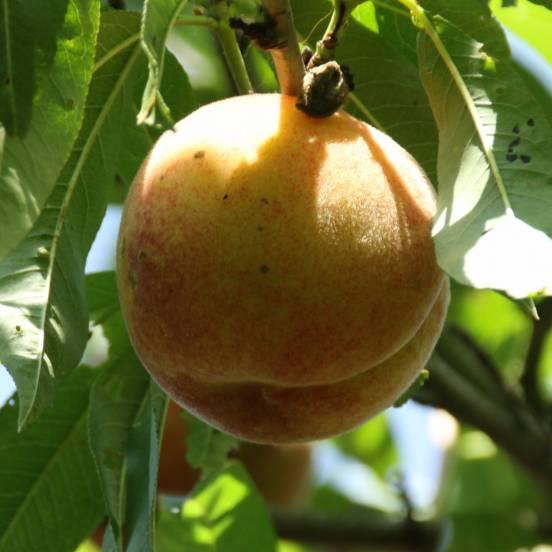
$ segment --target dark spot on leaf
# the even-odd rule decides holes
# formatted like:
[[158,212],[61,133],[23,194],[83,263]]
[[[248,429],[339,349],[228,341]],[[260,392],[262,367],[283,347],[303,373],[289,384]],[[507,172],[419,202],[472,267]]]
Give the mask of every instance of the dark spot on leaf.
[[263,197],[263,198],[260,199],[260,202],[264,204],[268,204],[269,203],[268,199]]
[[225,194],[222,199],[225,200],[227,200],[229,198],[229,194]]
[[258,231],[262,231],[264,230],[263,226],[258,226],[257,229]]
[[204,157],[205,157],[205,152],[201,150],[194,153],[194,159],[200,159]]
[[163,173],[160,177],[160,181],[163,181],[165,177],[165,176]]
[[7,86],[9,86],[11,83],[11,81],[9,77],[6,77],[4,80],[4,84]]
[[504,91],[504,88],[500,87],[496,88],[495,91],[496,95],[502,95]]
[[510,141],[509,147],[511,148],[515,147],[519,145],[521,140],[519,136],[516,138],[511,142]]
[[526,164],[530,162],[531,160],[531,156],[522,154],[521,156],[520,154],[520,160],[521,158],[522,162]]
[[66,106],[68,110],[73,110],[75,107],[75,102],[72,98],[68,98],[66,101]]
[[412,105],[415,106],[419,105],[419,103],[418,99],[414,99],[412,102]]
[[519,125],[515,125],[512,129],[512,133],[513,132],[517,134],[521,133],[520,132],[520,130]]
[[147,256],[146,252],[142,250],[140,251],[138,256],[140,260],[144,260]]
[[92,331],[89,330],[88,333],[87,339],[89,340],[92,336],[93,335]]
[[263,264],[263,265],[260,266],[260,272],[263,273],[267,273],[269,271],[269,267],[268,266]]
[[124,183],[122,176],[118,173],[115,173],[115,184],[119,186],[122,186]]
[[527,125],[533,127],[531,126],[535,126],[535,122],[533,118],[529,118],[527,121]]
[[511,147],[508,148],[508,152],[509,154],[513,153],[513,148]]
[[20,325],[16,325],[15,329],[16,331],[17,332],[21,332],[21,327]]
[[507,154],[506,157],[507,161],[512,162],[516,161],[518,159],[518,155],[516,154]]

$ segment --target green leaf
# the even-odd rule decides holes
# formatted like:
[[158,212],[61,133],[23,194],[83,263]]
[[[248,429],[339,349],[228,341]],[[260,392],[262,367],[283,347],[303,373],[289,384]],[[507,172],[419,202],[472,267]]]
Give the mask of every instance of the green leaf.
[[116,536],[120,535],[125,513],[124,479],[127,447],[130,431],[146,401],[150,384],[150,378],[141,365],[128,342],[126,349],[126,354],[110,357],[101,376],[92,388],[90,401],[89,434],[91,447],[100,477],[102,488],[106,501],[106,511],[115,525],[114,532]]
[[552,244],[544,234],[552,234],[552,219],[549,215],[552,202],[552,176],[549,170],[549,152],[552,148],[552,128],[545,113],[529,91],[511,63],[509,50],[502,30],[485,5],[475,0],[457,3],[446,0],[428,0],[424,5],[441,16],[434,18],[419,41],[420,74],[430,100],[439,131],[438,177],[439,181],[438,212],[434,229],[437,256],[441,266],[457,280],[477,288],[489,287],[503,291],[516,298],[550,292],[551,262],[548,258]]
[[[461,327],[474,341],[493,361],[507,381],[513,385],[518,381],[522,371],[532,329],[531,321],[522,309],[509,299],[495,292],[484,290],[476,290],[455,286],[452,290],[448,316],[449,323]],[[437,346],[449,346],[450,332],[445,331]],[[457,351],[452,351],[452,357],[462,358],[462,354]],[[492,395],[492,388],[487,386],[484,391],[488,395]],[[472,361],[470,365],[474,366],[478,363]],[[495,393],[501,391],[494,386]],[[488,384],[493,386],[493,381]]]
[[134,73],[143,61],[138,39],[139,17],[135,14],[111,12],[103,15],[94,74],[87,100],[86,114],[78,140],[57,184],[28,236],[0,265],[0,360],[12,374],[18,389],[20,400],[19,427],[38,415],[53,400],[56,383],[79,362],[88,335],[88,321],[84,295],[83,273],[85,260],[106,208],[107,189],[113,177],[121,126],[134,123],[125,107],[129,87],[132,91]]
[[17,398],[4,406],[0,411],[0,550],[10,551],[73,552],[80,542],[95,529],[104,514],[104,510],[94,463],[88,447],[86,425],[89,389],[95,375],[95,371],[81,366],[59,386],[58,401],[34,424],[21,433],[17,433]]
[[548,9],[552,10],[552,0],[528,0],[532,3],[537,5],[546,7]]
[[99,2],[95,0],[82,0],[55,2],[48,0],[29,0],[24,2],[1,2],[0,10],[0,119],[7,133],[0,175],[0,218],[2,222],[0,248],[0,260],[21,241],[39,215],[42,207],[53,189],[81,126],[88,87],[92,73],[99,19]]
[[168,401],[167,395],[150,379],[150,384],[143,408],[137,421],[130,431],[127,459],[127,507],[125,525],[128,536],[127,552],[142,552],[147,542],[147,550],[154,550],[155,524],[157,509],[157,478],[162,428]]
[[139,548],[138,543],[153,542],[152,521],[155,508],[156,484],[159,449],[159,440],[166,402],[166,397],[151,380],[136,356],[128,339],[118,306],[114,273],[107,272],[87,276],[88,295],[92,310],[96,315],[110,341],[110,356],[103,368],[103,372],[92,388],[90,400],[89,429],[90,444],[99,475],[116,546],[122,546],[124,535],[126,551]]
[[447,470],[444,475],[442,493],[444,512],[452,521],[452,539],[450,550],[456,552],[468,550],[509,551],[538,544],[536,526],[528,520],[535,519],[542,513],[547,512],[547,498],[544,491],[525,472],[503,453],[497,450],[492,441],[484,434],[478,431],[462,431],[453,453],[450,465],[454,465],[454,470]]
[[276,551],[276,537],[263,503],[247,473],[241,464],[232,462],[203,481],[186,501],[179,516],[162,511],[160,518],[157,544],[159,552],[171,552],[176,549],[185,550],[189,552],[210,552],[214,551],[235,552],[250,550],[272,552]]
[[196,468],[201,468],[204,476],[220,469],[226,463],[229,452],[237,448],[238,444],[237,439],[209,426],[186,411],[182,411],[187,426],[186,439],[187,460],[190,466]]
[[[127,117],[129,123],[121,127],[120,147],[112,189],[109,199],[110,203],[122,203],[133,180],[139,168],[153,145],[162,133],[163,129],[155,127],[135,124],[135,116],[139,110],[142,97],[147,78],[147,72],[145,68],[137,74],[132,95],[128,103],[129,112]],[[166,54],[161,86],[161,93],[166,100],[176,120],[180,120],[199,106],[194,92],[186,74],[173,55],[167,52]],[[144,65],[145,61],[140,62]]]
[[172,124],[172,117],[160,91],[166,50],[165,45],[169,32],[173,25],[176,18],[188,0],[146,0],[143,15],[141,34],[141,42],[148,59],[149,73],[148,80],[144,90],[141,109],[137,117],[138,124],[154,125],[156,118],[156,107],[160,110],[166,121]]

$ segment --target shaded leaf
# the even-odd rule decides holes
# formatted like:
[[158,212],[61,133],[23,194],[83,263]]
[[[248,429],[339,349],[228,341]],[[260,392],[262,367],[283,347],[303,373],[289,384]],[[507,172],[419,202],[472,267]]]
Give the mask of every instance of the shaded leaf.
[[[129,110],[128,117],[129,124],[124,125],[121,129],[120,146],[116,169],[109,199],[110,203],[122,203],[131,184],[141,164],[144,160],[152,146],[162,133],[162,128],[135,124],[135,117],[139,110],[142,97],[147,78],[147,70],[143,67],[135,81],[131,97],[129,97],[128,106]],[[187,76],[173,55],[168,52],[166,54],[161,86],[161,92],[176,120],[179,120],[198,107],[198,103]],[[145,59],[140,63],[145,66]]]
[[129,435],[129,443],[127,457],[127,504],[125,524],[128,537],[128,544],[126,550],[130,552],[155,549],[154,544],[155,533],[154,529],[157,510],[157,478],[162,427],[168,401],[167,395],[150,379],[148,392],[139,416]]
[[166,397],[151,380],[136,356],[128,339],[118,306],[114,272],[92,274],[87,277],[89,303],[110,342],[110,356],[103,368],[103,372],[93,386],[90,399],[89,432],[90,443],[99,475],[116,547],[122,546],[124,525],[125,550],[137,549],[139,543],[154,541],[151,530],[155,502],[150,496],[156,497],[156,484],[159,448],[159,439],[166,401]]
[[70,1],[31,0],[23,2],[1,2],[0,10],[0,119],[7,132],[3,163],[0,174],[0,219],[2,223],[2,239],[0,243],[0,260],[21,241],[39,215],[42,207],[53,189],[81,126],[86,96],[92,72],[99,21],[99,3],[95,0],[78,0]]
[[186,430],[187,459],[190,466],[194,468],[201,468],[204,475],[209,474],[223,467],[226,463],[229,452],[238,447],[238,441],[233,437],[213,428],[195,417],[186,411],[182,411],[182,415],[185,419],[187,431]]
[[94,530],[102,518],[104,509],[93,459],[88,447],[86,424],[89,389],[96,371],[82,367],[77,370],[59,386],[58,400],[37,422],[21,433],[17,433],[17,397],[13,404],[7,403],[0,411],[0,550],[11,551],[72,552],[82,540]]
[[[552,129],[545,113],[526,87],[510,61],[510,54],[502,30],[485,5],[475,0],[457,3],[446,0],[430,0],[424,4],[441,15],[433,20],[434,28],[448,53],[439,52],[427,34],[422,34],[419,42],[420,74],[430,100],[439,131],[439,157],[438,166],[439,186],[438,213],[434,229],[434,235],[439,263],[445,270],[459,281],[478,288],[489,287],[502,290],[516,298],[541,292],[545,281],[550,277],[546,274],[537,281],[531,281],[531,266],[522,266],[527,255],[519,255],[523,250],[532,250],[538,257],[546,257],[551,246],[549,240],[536,231],[552,234],[552,219],[549,214],[552,203],[552,176],[549,171],[549,152],[552,147]],[[490,237],[495,238],[493,245],[509,252],[507,256],[501,258],[501,270],[474,269],[472,259],[482,259],[478,252],[485,249],[485,236],[494,226],[498,229]],[[510,217],[512,210],[521,223]],[[512,240],[519,244],[515,249],[511,247]],[[548,267],[545,261],[542,268],[546,273]]]
[[169,32],[176,18],[188,0],[146,0],[143,15],[141,34],[141,42],[148,59],[149,74],[143,95],[141,109],[137,117],[138,124],[145,124],[154,125],[156,118],[155,107],[159,108],[167,122],[172,123],[172,118],[160,91],[166,50],[165,45]]
[[125,124],[135,124],[124,117],[127,89],[133,85],[133,76],[142,58],[138,40],[138,15],[111,12],[103,15],[94,74],[90,87],[83,125],[72,153],[44,209],[26,238],[0,265],[0,359],[15,379],[20,399],[19,427],[39,414],[54,397],[55,384],[78,363],[83,351],[88,332],[88,321],[84,295],[83,273],[86,256],[105,212],[108,185],[112,181],[119,138],[119,129]]

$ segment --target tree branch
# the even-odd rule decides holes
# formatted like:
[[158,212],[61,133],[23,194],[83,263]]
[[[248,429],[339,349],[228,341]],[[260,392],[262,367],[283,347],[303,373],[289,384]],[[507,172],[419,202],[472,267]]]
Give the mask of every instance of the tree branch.
[[277,532],[280,537],[312,544],[330,544],[341,550],[356,549],[360,546],[380,551],[400,550],[402,552],[426,552],[435,548],[439,542],[441,533],[440,526],[432,522],[420,522],[407,519],[403,520],[383,519],[368,515],[325,515],[315,512],[292,512],[276,511],[271,514]]
[[[431,375],[426,384],[427,389],[414,397],[420,402],[447,410],[461,421],[471,425],[485,432],[499,445],[531,473],[548,491],[552,493],[552,440],[550,432],[545,423],[535,417],[533,411],[520,401],[514,406],[487,393],[472,382],[456,365],[459,359],[442,356],[439,348],[431,358],[428,365]],[[470,367],[472,371],[484,370],[484,367],[474,364]]]
[[539,320],[533,320],[533,331],[526,359],[525,368],[520,380],[527,402],[538,412],[543,412],[544,407],[538,384],[538,369],[543,346],[548,333],[552,325],[552,298],[548,297],[541,302],[538,306]]

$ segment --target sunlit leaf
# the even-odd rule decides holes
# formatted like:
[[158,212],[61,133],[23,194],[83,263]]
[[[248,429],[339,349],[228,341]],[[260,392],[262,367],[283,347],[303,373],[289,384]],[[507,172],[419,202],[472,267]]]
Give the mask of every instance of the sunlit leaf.
[[233,462],[213,474],[201,483],[183,505],[180,517],[180,530],[178,542],[181,548],[191,552],[206,552],[214,550],[233,552],[240,552],[244,550],[256,550],[270,552],[276,551],[276,538],[262,500],[241,464]]
[[[552,128],[542,108],[526,88],[510,61],[510,54],[502,31],[485,5],[475,0],[457,3],[446,0],[427,1],[428,8],[441,15],[432,21],[434,37],[422,33],[419,46],[420,74],[430,100],[439,131],[439,155],[438,170],[439,190],[438,213],[434,229],[437,256],[441,266],[459,281],[478,288],[490,287],[502,290],[516,298],[548,291],[549,267],[545,259],[552,247],[549,238],[539,232],[552,233],[552,219],[549,215],[552,204],[552,176],[548,169],[552,138]],[[489,244],[495,252],[505,251],[499,266],[484,264],[474,269],[474,262],[480,262],[489,252]],[[442,41],[447,53],[437,49],[437,41]]]
[[0,260],[21,241],[39,215],[58,178],[82,123],[84,106],[93,66],[99,20],[99,3],[95,0],[76,0],[69,2],[53,2],[49,0],[30,0],[23,2],[1,2],[0,8],[0,120],[7,133],[3,162],[0,172],[0,219],[2,223],[0,246]]
[[124,549],[130,552],[140,552],[145,549],[154,551],[155,525],[157,510],[157,476],[159,464],[159,455],[161,443],[160,435],[168,400],[167,395],[150,379],[149,389],[139,416],[131,430],[129,437],[127,460],[127,502],[125,524],[128,546]]

